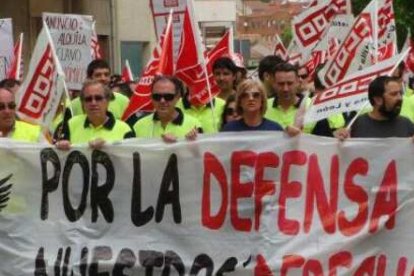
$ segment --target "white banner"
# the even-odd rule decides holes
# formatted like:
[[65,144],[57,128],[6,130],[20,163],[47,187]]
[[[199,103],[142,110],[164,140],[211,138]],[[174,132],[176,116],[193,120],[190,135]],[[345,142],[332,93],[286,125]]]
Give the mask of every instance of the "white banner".
[[354,139],[341,143],[334,139],[306,136],[290,139],[278,132],[250,132],[242,135],[226,134],[202,138],[196,142],[184,142],[168,145],[155,140],[132,140],[113,146],[107,146],[103,152],[75,146],[70,152],[62,152],[47,146],[17,143],[3,138],[0,146],[0,275],[100,275],[293,275],[408,275],[414,268],[414,247],[412,231],[414,227],[414,165],[413,142],[409,139]]
[[56,49],[56,53],[64,71],[68,88],[80,90],[86,78],[86,71],[88,64],[92,61],[91,52],[91,46],[92,26],[93,20],[92,16],[84,15],[67,14],[47,13],[43,13],[43,19],[48,26]]
[[13,39],[12,20],[10,17],[5,19],[0,19],[0,80],[1,80],[7,77],[7,73],[13,56],[14,43]]

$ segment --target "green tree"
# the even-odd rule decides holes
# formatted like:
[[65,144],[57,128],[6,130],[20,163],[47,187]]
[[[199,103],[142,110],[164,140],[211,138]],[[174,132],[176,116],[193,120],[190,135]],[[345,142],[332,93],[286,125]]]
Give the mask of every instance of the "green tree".
[[285,28],[281,34],[280,37],[282,41],[285,46],[285,47],[289,47],[288,46],[293,36],[292,31],[293,30],[289,27],[290,28]]

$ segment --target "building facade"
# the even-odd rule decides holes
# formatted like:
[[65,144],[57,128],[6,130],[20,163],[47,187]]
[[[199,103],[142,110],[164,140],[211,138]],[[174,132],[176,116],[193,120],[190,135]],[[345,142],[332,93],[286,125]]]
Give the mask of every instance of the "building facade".
[[[42,13],[46,12],[79,14],[92,15],[96,22],[96,29],[103,55],[110,63],[115,73],[120,72],[125,59],[129,60],[133,72],[135,76],[139,75],[149,58],[156,43],[155,31],[150,4],[150,0],[2,0],[0,12],[0,18],[13,18],[13,30],[15,39],[22,31],[25,35],[24,51],[25,63],[28,64],[31,53],[36,42],[37,36],[42,27]],[[234,26],[236,19],[236,9],[235,0],[196,0],[194,4],[195,15],[208,46],[213,45],[224,32],[227,27]]]

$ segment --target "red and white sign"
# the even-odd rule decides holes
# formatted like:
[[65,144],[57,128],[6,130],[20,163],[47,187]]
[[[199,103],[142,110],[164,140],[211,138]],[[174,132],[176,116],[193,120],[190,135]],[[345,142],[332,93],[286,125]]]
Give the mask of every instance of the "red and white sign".
[[46,25],[44,24],[43,28],[38,37],[29,66],[29,70],[25,80],[19,90],[17,98],[18,102],[17,113],[21,119],[47,127],[48,128],[54,117],[64,91],[64,74],[56,55],[54,46]]
[[92,16],[84,15],[50,13],[43,13],[43,19],[48,26],[56,49],[56,53],[62,66],[65,76],[68,88],[73,89],[80,90],[86,78],[87,67],[92,60],[91,54],[92,34],[92,26],[93,20]]
[[323,35],[325,33],[331,22],[337,14],[346,14],[349,9],[349,0],[332,0],[330,1],[325,1],[315,6],[310,7],[293,19],[292,23],[293,29],[292,29],[297,39],[298,46],[303,50],[309,51],[310,49],[314,48]]
[[403,53],[369,67],[363,70],[356,72],[345,79],[330,87],[326,90],[313,98],[311,105],[307,111],[305,117],[305,123],[315,122],[329,117],[334,114],[351,111],[359,110],[367,104],[368,100],[368,86],[373,80],[379,76],[391,74],[402,60],[407,56],[408,50]]
[[320,71],[319,76],[322,82],[327,86],[331,86],[351,74],[375,63],[390,57],[391,53],[395,53],[396,46],[395,41],[395,27],[394,16],[392,8],[392,1],[388,0],[373,0],[361,13],[357,18],[351,30],[340,47],[336,54],[326,65],[323,70]]

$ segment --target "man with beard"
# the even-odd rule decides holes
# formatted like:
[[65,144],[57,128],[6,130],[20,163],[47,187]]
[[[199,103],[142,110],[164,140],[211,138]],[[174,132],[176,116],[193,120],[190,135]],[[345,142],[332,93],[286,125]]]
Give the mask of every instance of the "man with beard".
[[414,137],[414,124],[408,119],[399,115],[402,104],[402,89],[401,84],[396,78],[387,76],[380,76],[370,83],[368,90],[368,98],[373,108],[372,111],[362,115],[358,118],[352,126],[350,132],[344,129],[338,130],[335,134],[336,137],[342,140],[349,136],[353,137],[374,138],[399,137]]

